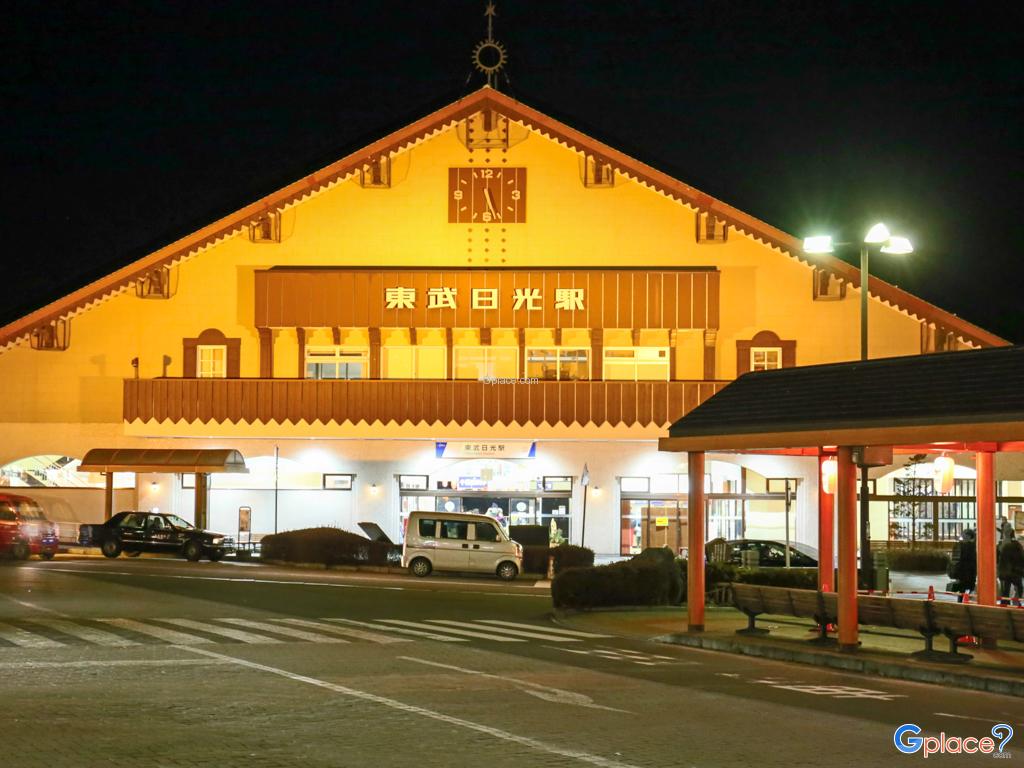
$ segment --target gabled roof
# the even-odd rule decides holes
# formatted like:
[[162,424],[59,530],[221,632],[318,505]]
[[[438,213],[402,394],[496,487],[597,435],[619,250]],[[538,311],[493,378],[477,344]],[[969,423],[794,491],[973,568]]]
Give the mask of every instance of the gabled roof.
[[[859,286],[859,270],[836,257],[816,257],[813,262],[802,253],[802,241],[608,146],[487,86],[233,213],[219,219],[188,236],[179,239],[74,292],[0,328],[0,350],[27,335],[34,329],[65,317],[128,286],[154,269],[176,262],[232,234],[270,210],[280,209],[354,173],[372,158],[405,150],[481,110],[492,109],[574,150],[597,156],[612,165],[619,173],[683,203],[715,215],[737,229],[810,264],[825,267],[854,286]],[[986,346],[1001,346],[1009,342],[983,329],[875,277],[869,277],[869,291],[877,297],[917,317],[943,326],[970,343]]]
[[838,445],[876,445],[982,441],[1000,443],[1024,441],[1024,345],[988,349],[789,368],[744,374],[669,427],[669,436],[659,441],[662,450],[743,450]]

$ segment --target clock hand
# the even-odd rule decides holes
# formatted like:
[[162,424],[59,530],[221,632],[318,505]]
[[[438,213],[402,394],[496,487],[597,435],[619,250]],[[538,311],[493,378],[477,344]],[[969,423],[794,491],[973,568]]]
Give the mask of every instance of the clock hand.
[[500,219],[500,215],[497,211],[493,199],[492,191],[489,187],[484,190],[484,197],[491,216],[495,219]]

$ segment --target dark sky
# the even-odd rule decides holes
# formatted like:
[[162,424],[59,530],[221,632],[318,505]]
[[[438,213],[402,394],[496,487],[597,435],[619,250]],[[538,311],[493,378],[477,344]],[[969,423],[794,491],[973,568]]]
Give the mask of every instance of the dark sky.
[[[1024,252],[1021,87],[1024,5],[1019,2],[687,2],[499,1],[495,32],[511,55],[501,90],[794,235],[827,230],[853,240],[877,218],[910,235],[918,251],[909,257],[873,259],[871,271],[1014,342],[1024,342],[1020,260]],[[10,320],[365,144],[480,86],[470,66],[470,50],[485,36],[484,3],[477,0],[438,2],[270,2],[266,0],[191,2],[16,2],[6,15],[2,119],[5,238],[0,321]]]

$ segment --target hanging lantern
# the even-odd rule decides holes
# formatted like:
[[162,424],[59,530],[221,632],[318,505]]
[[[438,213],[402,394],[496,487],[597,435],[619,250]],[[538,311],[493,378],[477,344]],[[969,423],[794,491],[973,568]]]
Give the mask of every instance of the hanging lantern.
[[828,494],[835,494],[837,485],[837,476],[838,464],[836,458],[829,458],[821,463],[821,482],[824,492]]
[[947,494],[952,490],[954,482],[954,472],[955,462],[950,458],[944,455],[935,459],[933,466],[933,482],[936,493],[941,494]]

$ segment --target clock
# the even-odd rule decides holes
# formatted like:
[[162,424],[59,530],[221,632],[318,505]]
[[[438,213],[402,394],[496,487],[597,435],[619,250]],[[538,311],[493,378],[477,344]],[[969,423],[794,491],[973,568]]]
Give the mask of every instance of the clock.
[[449,223],[478,224],[499,224],[526,223],[526,167],[514,168],[460,167],[449,169],[448,201]]

